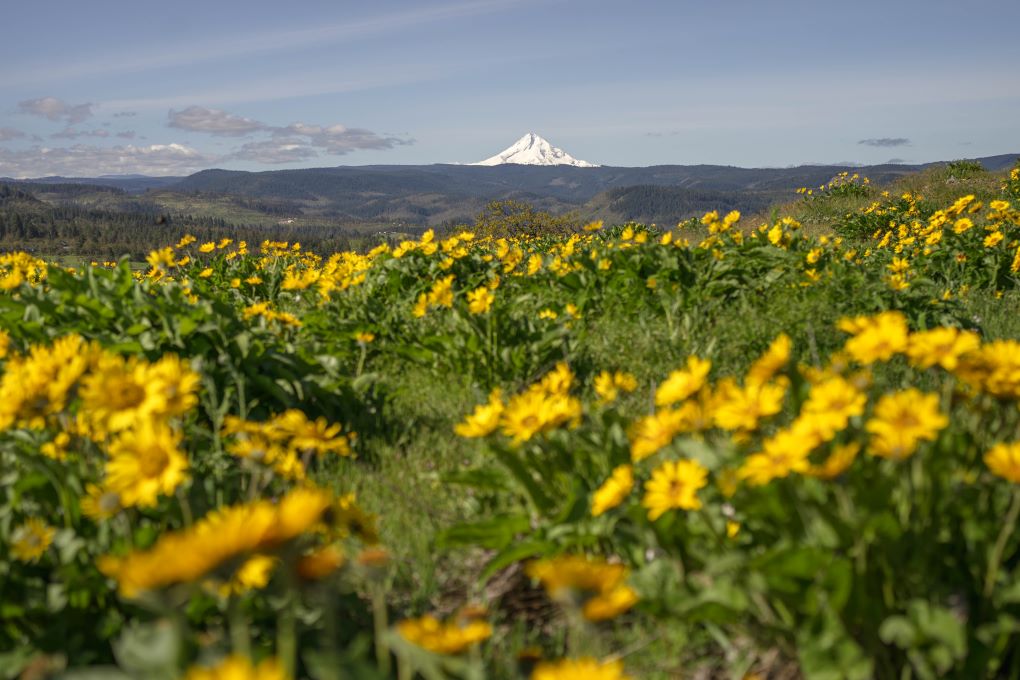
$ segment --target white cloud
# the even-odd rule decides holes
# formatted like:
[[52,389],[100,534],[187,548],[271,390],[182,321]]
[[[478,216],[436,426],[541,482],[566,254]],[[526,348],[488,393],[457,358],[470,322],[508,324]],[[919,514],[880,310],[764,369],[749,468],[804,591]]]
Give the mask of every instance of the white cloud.
[[244,136],[260,133],[272,134],[271,139],[249,142],[224,157],[224,160],[240,160],[274,164],[296,162],[317,157],[320,151],[325,155],[343,155],[359,150],[377,150],[390,149],[397,145],[412,144],[413,140],[390,136],[382,136],[370,130],[359,128],[350,128],[341,124],[323,125],[296,122],[284,127],[273,126],[221,110],[192,105],[178,112],[171,109],[169,127],[221,136]]
[[21,151],[0,150],[0,176],[29,177],[52,175],[91,177],[107,174],[130,174],[165,175],[188,174],[211,164],[217,159],[207,157],[195,149],[176,143],[144,146],[124,145],[109,148],[83,145],[59,148],[38,147]]
[[[221,163],[244,162],[271,165],[303,162],[322,156],[338,156],[361,150],[383,150],[414,143],[410,138],[379,134],[367,129],[350,127],[340,124],[324,125],[296,122],[286,126],[275,126],[222,110],[192,105],[169,113],[169,127],[223,137],[258,136],[242,144],[219,143],[220,150],[206,152],[178,143],[169,144],[101,146],[82,144],[57,148],[38,145],[19,151],[0,149],[0,175],[27,177],[48,175],[89,176],[135,173],[153,175],[186,174]],[[80,130],[70,126],[49,136],[58,139],[105,138],[136,139],[134,130],[115,132],[104,129]],[[39,114],[57,118],[67,115],[68,107],[58,100],[47,102],[38,99],[32,106]],[[13,129],[0,128],[1,139],[25,135]]]
[[390,149],[398,145],[410,144],[414,141],[393,137],[383,137],[369,130],[358,128],[349,128],[339,124],[328,126],[311,125],[298,122],[282,128],[274,128],[274,135],[281,138],[292,137],[304,137],[309,145],[322,149],[327,155],[343,155],[358,150],[371,150]]
[[269,129],[265,124],[251,119],[234,115],[218,109],[213,109],[197,106],[191,106],[180,111],[171,110],[168,115],[170,121],[167,126],[174,128],[223,136],[242,136]]
[[65,121],[69,126],[79,123],[92,116],[91,103],[72,105],[54,97],[44,97],[35,99],[21,101],[18,105],[18,110],[23,113],[44,117],[52,121]]
[[274,134],[271,139],[246,143],[236,151],[222,158],[223,162],[236,160],[270,164],[277,164],[298,162],[324,155],[343,155],[360,150],[379,150],[390,149],[397,145],[412,144],[413,140],[381,136],[369,130],[338,125],[325,126],[313,125],[298,122],[282,128],[270,128]]
[[223,158],[224,161],[236,160],[270,164],[292,163],[307,160],[318,156],[317,151],[305,143],[291,140],[275,139],[247,143],[233,153]]

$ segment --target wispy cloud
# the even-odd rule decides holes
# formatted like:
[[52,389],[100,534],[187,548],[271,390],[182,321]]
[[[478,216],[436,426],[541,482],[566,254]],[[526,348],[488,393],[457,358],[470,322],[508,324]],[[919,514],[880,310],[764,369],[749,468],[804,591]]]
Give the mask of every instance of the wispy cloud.
[[163,94],[157,96],[112,100],[101,103],[104,109],[128,108],[139,111],[146,111],[187,108],[197,101],[210,106],[223,107],[252,102],[275,101],[304,97],[338,94],[414,84],[455,77],[466,68],[463,64],[422,64],[409,66],[401,64],[359,73],[357,77],[345,77],[333,71],[305,72],[300,79],[288,76],[237,82],[227,86],[212,89]]
[[887,138],[875,138],[863,139],[857,142],[860,145],[864,145],[873,147],[888,148],[892,147],[909,146],[911,142],[908,138]]
[[284,126],[275,126],[218,109],[213,109],[192,105],[180,111],[170,110],[168,127],[220,136],[249,136],[261,133],[271,135],[270,139],[249,142],[224,157],[223,160],[240,160],[274,164],[302,161],[322,155],[332,156],[343,155],[359,150],[382,150],[415,143],[413,139],[394,136],[385,136],[363,128],[353,128],[340,124],[323,125],[297,122]]
[[284,138],[296,137],[306,139],[309,145],[321,149],[328,155],[343,155],[358,150],[379,149],[390,149],[396,146],[413,144],[414,140],[395,137],[384,137],[369,130],[358,128],[349,128],[340,124],[327,126],[313,125],[302,123],[295,123],[283,128],[274,129],[274,136]]
[[208,166],[216,160],[180,143],[141,146],[128,145],[109,147],[82,145],[60,148],[37,147],[21,151],[0,150],[0,176],[27,177],[46,175],[81,176],[93,177],[104,174],[125,174],[138,173],[150,175],[164,175],[187,174]]
[[18,112],[44,117],[52,121],[63,121],[70,125],[82,122],[93,115],[91,109],[93,105],[89,103],[74,105],[69,104],[55,97],[44,97],[35,99],[25,100],[18,103]]
[[133,111],[123,111],[112,114],[116,118],[127,117],[132,117],[137,116],[137,112]]
[[80,61],[71,66],[59,64],[14,69],[0,78],[0,86],[6,86],[151,70],[254,54],[307,48],[314,45],[360,40],[409,28],[418,28],[422,25],[499,12],[534,0],[481,0],[394,12],[365,19],[300,29],[256,33],[187,44],[178,44],[164,50],[133,54],[131,59],[125,59],[122,54],[114,53],[89,61]]
[[16,129],[8,127],[0,127],[0,142],[24,138],[26,134]]
[[59,139],[78,139],[84,137],[92,137],[105,138],[109,136],[109,131],[100,129],[80,131],[69,128],[49,135],[50,138]]
[[[0,150],[0,174],[21,177],[47,175],[92,176],[103,174],[140,173],[154,175],[183,174],[215,165],[239,161],[266,164],[296,163],[320,157],[337,156],[363,150],[384,150],[415,143],[407,136],[381,135],[370,130],[337,124],[324,125],[298,122],[283,126],[272,125],[226,111],[193,105],[178,111],[170,110],[167,127],[221,137],[257,137],[237,146],[215,153],[204,152],[180,143],[156,144],[146,146],[122,145],[108,147],[85,145],[56,148],[38,146],[22,151]],[[49,136],[58,139],[77,139],[85,137],[134,139],[136,133],[131,130],[113,133],[105,129],[79,130],[70,127]],[[8,128],[0,128],[0,139],[24,137],[24,133]]]
[[168,115],[169,119],[168,126],[173,128],[222,136],[244,136],[255,132],[268,130],[268,126],[263,123],[250,119],[230,114],[222,110],[195,106],[191,106],[180,111],[171,110]]
[[281,139],[269,139],[269,140],[245,143],[241,148],[225,157],[225,161],[236,160],[256,162],[266,164],[282,164],[302,161],[317,157],[318,153],[314,148],[300,141]]

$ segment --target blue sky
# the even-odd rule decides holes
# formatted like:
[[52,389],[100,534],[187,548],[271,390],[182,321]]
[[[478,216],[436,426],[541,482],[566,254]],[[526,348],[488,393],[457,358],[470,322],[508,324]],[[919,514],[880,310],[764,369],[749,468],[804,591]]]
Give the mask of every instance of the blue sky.
[[212,166],[248,170],[342,165],[471,162],[493,155],[530,130],[585,161],[620,166],[711,163],[750,166],[782,166],[815,162],[917,162],[1020,152],[1020,53],[1015,32],[1020,20],[1017,0],[897,0],[844,2],[523,0],[233,2],[180,0],[170,3],[58,0],[5,7],[0,60],[0,176],[91,175],[121,173],[184,174]]

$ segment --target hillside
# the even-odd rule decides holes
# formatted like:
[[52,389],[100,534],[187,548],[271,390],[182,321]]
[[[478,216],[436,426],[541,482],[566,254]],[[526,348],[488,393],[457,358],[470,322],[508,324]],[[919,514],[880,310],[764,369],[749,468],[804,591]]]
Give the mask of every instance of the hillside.
[[[168,188],[175,191],[234,195],[295,201],[305,214],[329,215],[351,219],[402,221],[421,225],[464,221],[489,200],[511,198],[531,202],[553,212],[575,210],[585,216],[667,222],[690,215],[674,209],[679,205],[703,206],[696,193],[683,196],[683,192],[730,192],[726,202],[743,211],[756,211],[769,202],[785,200],[797,187],[822,185],[844,169],[868,175],[875,184],[883,184],[938,164],[919,165],[883,165],[854,168],[843,166],[803,166],[792,168],[744,168],[710,165],[645,167],[641,168],[501,165],[492,167],[447,165],[342,167],[256,172],[209,170],[193,174]],[[656,198],[636,210],[615,213],[609,204],[620,201],[621,193],[601,194],[629,187],[649,187],[641,191]],[[978,159],[988,171],[1009,168],[1017,155],[1008,154]],[[650,187],[668,187],[664,194],[651,191]]]
[[[664,166],[637,168],[502,165],[493,167],[439,165],[346,167],[250,173],[220,170],[203,171],[170,185],[138,193],[129,187],[145,178],[118,178],[128,186],[113,186],[99,177],[96,184],[62,178],[8,183],[0,203],[0,247],[48,253],[111,257],[126,253],[141,256],[154,242],[174,242],[188,232],[207,238],[286,239],[324,250],[334,246],[374,245],[381,238],[418,233],[430,226],[445,228],[472,223],[490,201],[510,199],[556,215],[570,214],[579,221],[634,222],[668,225],[715,210],[737,210],[757,222],[781,203],[811,228],[821,230],[859,207],[862,199],[826,202],[824,207],[802,205],[794,191],[801,186],[816,187],[849,170],[868,176],[876,187],[902,182],[924,184],[936,176],[948,193],[956,190],[950,163],[925,166],[887,165],[850,169],[827,165],[780,169],[751,169],[722,166]],[[1007,165],[1011,155],[980,159],[989,171]]]

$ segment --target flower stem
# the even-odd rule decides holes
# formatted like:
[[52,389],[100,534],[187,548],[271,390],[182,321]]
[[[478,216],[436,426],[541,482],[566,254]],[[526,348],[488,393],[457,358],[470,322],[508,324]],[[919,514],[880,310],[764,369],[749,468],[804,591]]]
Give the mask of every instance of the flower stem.
[[380,584],[374,584],[372,590],[372,605],[374,628],[374,641],[378,667],[383,674],[388,676],[390,672],[390,660],[389,651],[385,642],[385,636],[388,626],[386,604],[384,591]]
[[251,643],[248,622],[245,617],[240,598],[231,596],[228,608],[228,621],[232,650],[235,654],[251,659]]
[[1020,488],[1014,488],[1012,495],[1012,501],[990,557],[983,593],[984,597],[989,597],[994,589],[1006,544],[1015,529],[1020,509]]
[[296,627],[297,623],[295,610],[296,606],[295,593],[291,592],[278,618],[277,643],[277,656],[282,664],[286,677],[295,677],[296,665],[297,643]]

